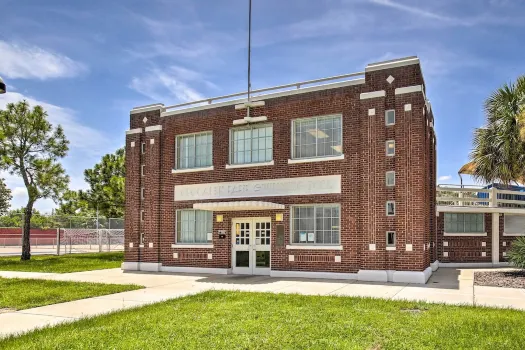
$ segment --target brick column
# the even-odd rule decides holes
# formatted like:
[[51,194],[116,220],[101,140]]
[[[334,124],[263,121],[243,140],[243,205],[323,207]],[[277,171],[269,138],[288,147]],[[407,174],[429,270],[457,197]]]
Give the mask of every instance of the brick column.
[[138,265],[131,266],[139,261],[139,248],[140,224],[140,161],[141,155],[140,153],[142,128],[137,128],[126,131],[125,159],[126,172],[125,185],[125,214],[124,218],[125,222],[125,261],[123,268],[135,270],[138,269]]

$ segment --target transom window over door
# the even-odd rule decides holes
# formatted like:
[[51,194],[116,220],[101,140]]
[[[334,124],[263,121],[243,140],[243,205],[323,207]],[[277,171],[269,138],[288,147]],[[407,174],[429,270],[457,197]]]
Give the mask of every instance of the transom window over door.
[[239,164],[258,163],[269,162],[273,160],[273,126],[270,124],[264,124],[262,125],[253,125],[249,127],[244,127],[231,129],[230,136],[230,164]]
[[213,212],[209,211],[197,210],[187,209],[189,210],[177,210],[177,243],[187,244],[190,243],[207,243],[211,242],[211,237],[213,221]]
[[292,244],[319,244],[321,245],[340,244],[340,206],[337,204],[331,204],[327,205],[299,206],[292,206]]
[[292,159],[308,158],[338,156],[342,154],[342,115],[331,115],[329,116],[323,116],[293,120],[292,125],[293,132],[292,133]]
[[186,169],[207,167],[212,165],[212,132],[200,133],[177,136],[176,146],[177,150],[176,155],[177,160],[176,165],[176,169]]

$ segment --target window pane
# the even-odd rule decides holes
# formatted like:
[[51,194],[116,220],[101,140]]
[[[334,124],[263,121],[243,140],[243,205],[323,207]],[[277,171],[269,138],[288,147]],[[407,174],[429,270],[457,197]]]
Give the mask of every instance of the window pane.
[[212,164],[212,133],[210,132],[205,133],[186,135],[177,137],[177,161],[176,165],[177,169],[182,169],[211,166]]
[[297,206],[292,208],[292,243],[309,244],[339,244],[339,207],[330,205],[321,205],[317,206]]
[[232,130],[232,137],[233,141],[231,147],[232,156],[231,161],[232,164],[237,164],[256,163],[270,161],[273,159],[273,126],[263,125],[261,126],[254,126],[249,129],[236,129]]
[[213,216],[212,212],[199,210],[181,210],[177,211],[177,243],[208,243],[208,233],[212,233]]
[[342,154],[341,124],[341,116],[329,116],[327,117],[318,117],[296,120],[293,123],[293,129],[294,135],[293,140],[293,149],[294,151],[293,158],[307,158],[333,156]]

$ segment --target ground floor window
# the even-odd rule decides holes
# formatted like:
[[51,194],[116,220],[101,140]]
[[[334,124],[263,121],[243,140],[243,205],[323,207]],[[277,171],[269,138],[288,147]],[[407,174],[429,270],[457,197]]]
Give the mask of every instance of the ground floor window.
[[472,213],[445,213],[445,226],[444,224],[445,233],[485,233],[484,220],[484,214]]
[[292,244],[340,244],[340,204],[323,205],[292,206],[291,212],[292,220]]
[[177,211],[177,231],[176,235],[177,239],[177,243],[207,243],[211,242],[213,219],[213,213],[210,211],[186,209]]
[[513,215],[505,214],[504,217],[504,232],[505,234],[516,235],[525,235],[525,216],[523,215]]

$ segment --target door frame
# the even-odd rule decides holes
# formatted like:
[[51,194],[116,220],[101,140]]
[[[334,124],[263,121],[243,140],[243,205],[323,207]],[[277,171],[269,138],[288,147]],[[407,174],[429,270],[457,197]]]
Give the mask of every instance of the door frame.
[[[237,217],[231,219],[231,258],[232,274],[259,275],[269,275],[271,268],[271,245],[272,237],[271,239],[272,222],[271,217]],[[257,222],[270,222],[270,245],[257,245],[256,238],[255,228]],[[250,223],[249,235],[250,243],[244,247],[239,247],[242,249],[237,249],[235,227],[237,223],[243,223]],[[266,268],[256,268],[256,251],[270,251],[270,267]],[[249,251],[249,267],[236,267],[236,251]]]

